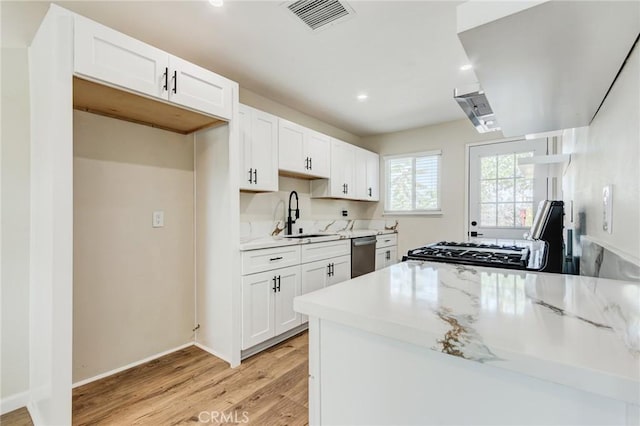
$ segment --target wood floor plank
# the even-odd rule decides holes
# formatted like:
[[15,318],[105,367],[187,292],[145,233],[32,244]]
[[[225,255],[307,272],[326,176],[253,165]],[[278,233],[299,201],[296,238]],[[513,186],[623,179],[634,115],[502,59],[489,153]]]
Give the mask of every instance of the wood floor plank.
[[33,426],[32,420],[28,411],[25,407],[20,408],[4,414],[0,418],[0,425],[5,426]]
[[73,393],[73,425],[131,425],[135,424],[174,425],[198,423],[200,414],[206,421],[219,414],[221,421],[209,424],[221,424],[230,419],[242,421],[245,410],[251,424],[308,424],[306,402],[308,375],[308,338],[306,332],[245,360],[239,367],[232,369],[223,361],[193,346],[131,369],[75,389]]

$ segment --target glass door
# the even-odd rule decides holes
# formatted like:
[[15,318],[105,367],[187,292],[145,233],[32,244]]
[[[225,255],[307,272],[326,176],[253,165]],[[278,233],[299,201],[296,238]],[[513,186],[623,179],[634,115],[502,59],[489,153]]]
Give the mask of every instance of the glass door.
[[532,166],[523,171],[516,165],[519,158],[546,154],[546,139],[535,140],[521,140],[483,145],[471,146],[469,153],[469,237],[475,237],[493,239],[522,239],[524,233],[528,232],[534,217],[538,203],[546,197],[546,176],[536,175]]

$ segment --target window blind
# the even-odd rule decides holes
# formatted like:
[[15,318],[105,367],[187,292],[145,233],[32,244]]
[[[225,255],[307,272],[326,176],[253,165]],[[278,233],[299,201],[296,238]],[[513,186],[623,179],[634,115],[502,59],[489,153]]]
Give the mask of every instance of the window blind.
[[389,157],[385,157],[386,194],[385,201],[385,213],[412,213],[440,211],[440,166],[441,152],[437,152],[420,153]]

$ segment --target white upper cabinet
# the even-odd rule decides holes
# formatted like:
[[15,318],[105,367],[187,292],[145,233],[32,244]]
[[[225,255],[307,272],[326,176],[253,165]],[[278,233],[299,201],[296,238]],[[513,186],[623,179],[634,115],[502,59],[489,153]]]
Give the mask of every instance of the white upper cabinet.
[[331,176],[329,180],[330,196],[341,198],[355,198],[356,194],[355,177],[356,147],[347,143],[333,139],[331,143]]
[[224,119],[230,119],[232,111],[232,82],[227,79],[119,32],[81,16],[74,15],[74,70],[77,75],[152,97],[163,100]]
[[329,137],[299,125],[283,119],[279,119],[278,137],[279,145],[279,170],[296,175],[314,177],[329,177],[330,171],[330,141]]
[[169,55],[161,50],[118,32],[98,23],[76,15],[74,21],[75,25],[74,32],[75,51],[74,56],[74,68],[76,74],[107,82],[127,89],[158,98],[168,99],[168,69]]
[[232,92],[229,88],[229,81],[225,78],[189,62],[174,56],[170,56],[169,61],[170,82],[169,101],[203,112],[220,117],[231,118]]
[[278,118],[272,115],[241,104],[239,109],[240,123],[240,189],[252,191],[278,191]]
[[379,155],[336,139],[331,139],[331,163],[329,179],[316,180],[312,181],[312,198],[339,198],[372,201],[379,201]]
[[379,155],[373,152],[356,147],[354,172],[355,176],[355,198],[360,200],[375,201],[379,201]]

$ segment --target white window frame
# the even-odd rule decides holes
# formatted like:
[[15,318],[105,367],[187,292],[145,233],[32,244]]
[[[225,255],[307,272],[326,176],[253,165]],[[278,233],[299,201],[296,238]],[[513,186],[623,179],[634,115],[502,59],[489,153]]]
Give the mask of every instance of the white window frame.
[[[442,197],[441,188],[442,184],[441,180],[442,172],[442,150],[432,150],[412,153],[398,154],[383,156],[384,172],[384,186],[385,190],[384,205],[384,215],[390,216],[401,215],[442,215],[442,207],[441,203]],[[412,202],[413,208],[410,210],[389,210],[390,191],[389,172],[388,161],[395,159],[405,159],[411,157],[413,170],[412,177]],[[438,161],[437,188],[437,209],[415,209],[416,198],[415,169],[416,158],[421,157],[426,157],[429,156],[439,156]]]

